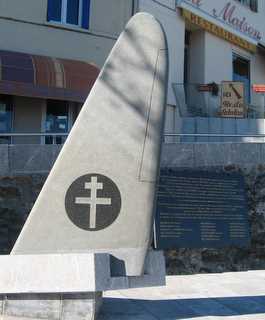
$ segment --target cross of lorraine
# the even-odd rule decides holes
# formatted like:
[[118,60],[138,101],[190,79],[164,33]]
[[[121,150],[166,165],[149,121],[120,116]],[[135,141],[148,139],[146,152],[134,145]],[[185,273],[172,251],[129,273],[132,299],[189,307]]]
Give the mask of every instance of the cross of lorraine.
[[96,176],[92,176],[90,182],[86,182],[84,186],[85,189],[91,191],[90,197],[76,197],[75,199],[75,203],[78,204],[89,205],[88,216],[89,214],[90,219],[89,226],[92,230],[96,228],[97,210],[97,206],[100,205],[112,205],[111,198],[98,198],[97,195],[97,191],[99,190],[103,190],[103,183],[99,183]]

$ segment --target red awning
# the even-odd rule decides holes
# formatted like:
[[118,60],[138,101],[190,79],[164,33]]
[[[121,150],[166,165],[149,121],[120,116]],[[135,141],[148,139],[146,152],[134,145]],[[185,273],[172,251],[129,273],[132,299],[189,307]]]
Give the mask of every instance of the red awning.
[[0,50],[0,93],[5,94],[52,99],[80,102],[84,102],[94,83],[99,73],[99,68],[95,65],[80,61],[70,60],[15,52],[3,51]]

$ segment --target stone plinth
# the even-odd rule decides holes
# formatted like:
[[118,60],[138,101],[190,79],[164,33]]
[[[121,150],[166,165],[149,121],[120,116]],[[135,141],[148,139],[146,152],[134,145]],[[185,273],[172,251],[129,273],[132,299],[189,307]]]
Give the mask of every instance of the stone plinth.
[[160,286],[165,285],[165,266],[163,253],[158,251],[150,251],[146,259],[144,276],[137,277],[111,276],[115,272],[112,260],[109,254],[78,254],[44,255],[20,255],[0,256],[0,319],[3,320],[45,319],[50,320],[85,320],[94,319],[99,312],[102,301],[102,292],[112,290],[135,288],[141,287]]
[[41,319],[54,320],[91,320],[95,318],[99,311],[102,303],[102,292],[89,292],[91,293],[71,294],[25,294],[9,295],[4,297],[2,301],[2,316],[1,320],[22,320],[26,319],[37,320]]

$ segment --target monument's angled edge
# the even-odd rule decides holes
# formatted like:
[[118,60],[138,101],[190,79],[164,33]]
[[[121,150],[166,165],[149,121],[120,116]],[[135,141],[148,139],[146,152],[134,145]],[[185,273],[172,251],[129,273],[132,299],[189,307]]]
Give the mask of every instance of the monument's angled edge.
[[131,19],[112,50],[91,92],[87,99],[73,128],[36,202],[11,254],[85,253],[90,252],[109,252],[114,258],[114,265],[127,276],[142,275],[146,253],[149,247],[152,230],[154,202],[159,165],[161,143],[164,121],[167,87],[168,59],[166,39],[160,23],[149,14],[139,13]]

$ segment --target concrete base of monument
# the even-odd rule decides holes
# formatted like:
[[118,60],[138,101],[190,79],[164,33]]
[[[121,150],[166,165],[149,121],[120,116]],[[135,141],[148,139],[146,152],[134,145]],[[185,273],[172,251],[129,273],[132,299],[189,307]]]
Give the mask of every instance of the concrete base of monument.
[[0,320],[38,320],[42,319],[53,320],[94,320],[98,313],[102,304],[102,292],[89,292],[91,293],[71,294],[27,294],[9,295],[3,298],[2,316],[0,316]]
[[165,265],[163,253],[158,251],[150,251],[147,257],[146,262],[144,275],[139,277],[112,276],[111,257],[107,254],[73,254],[51,255],[22,255],[0,256],[0,320],[26,319],[69,320],[82,320],[95,319],[102,302],[102,292],[104,291],[165,285]]

